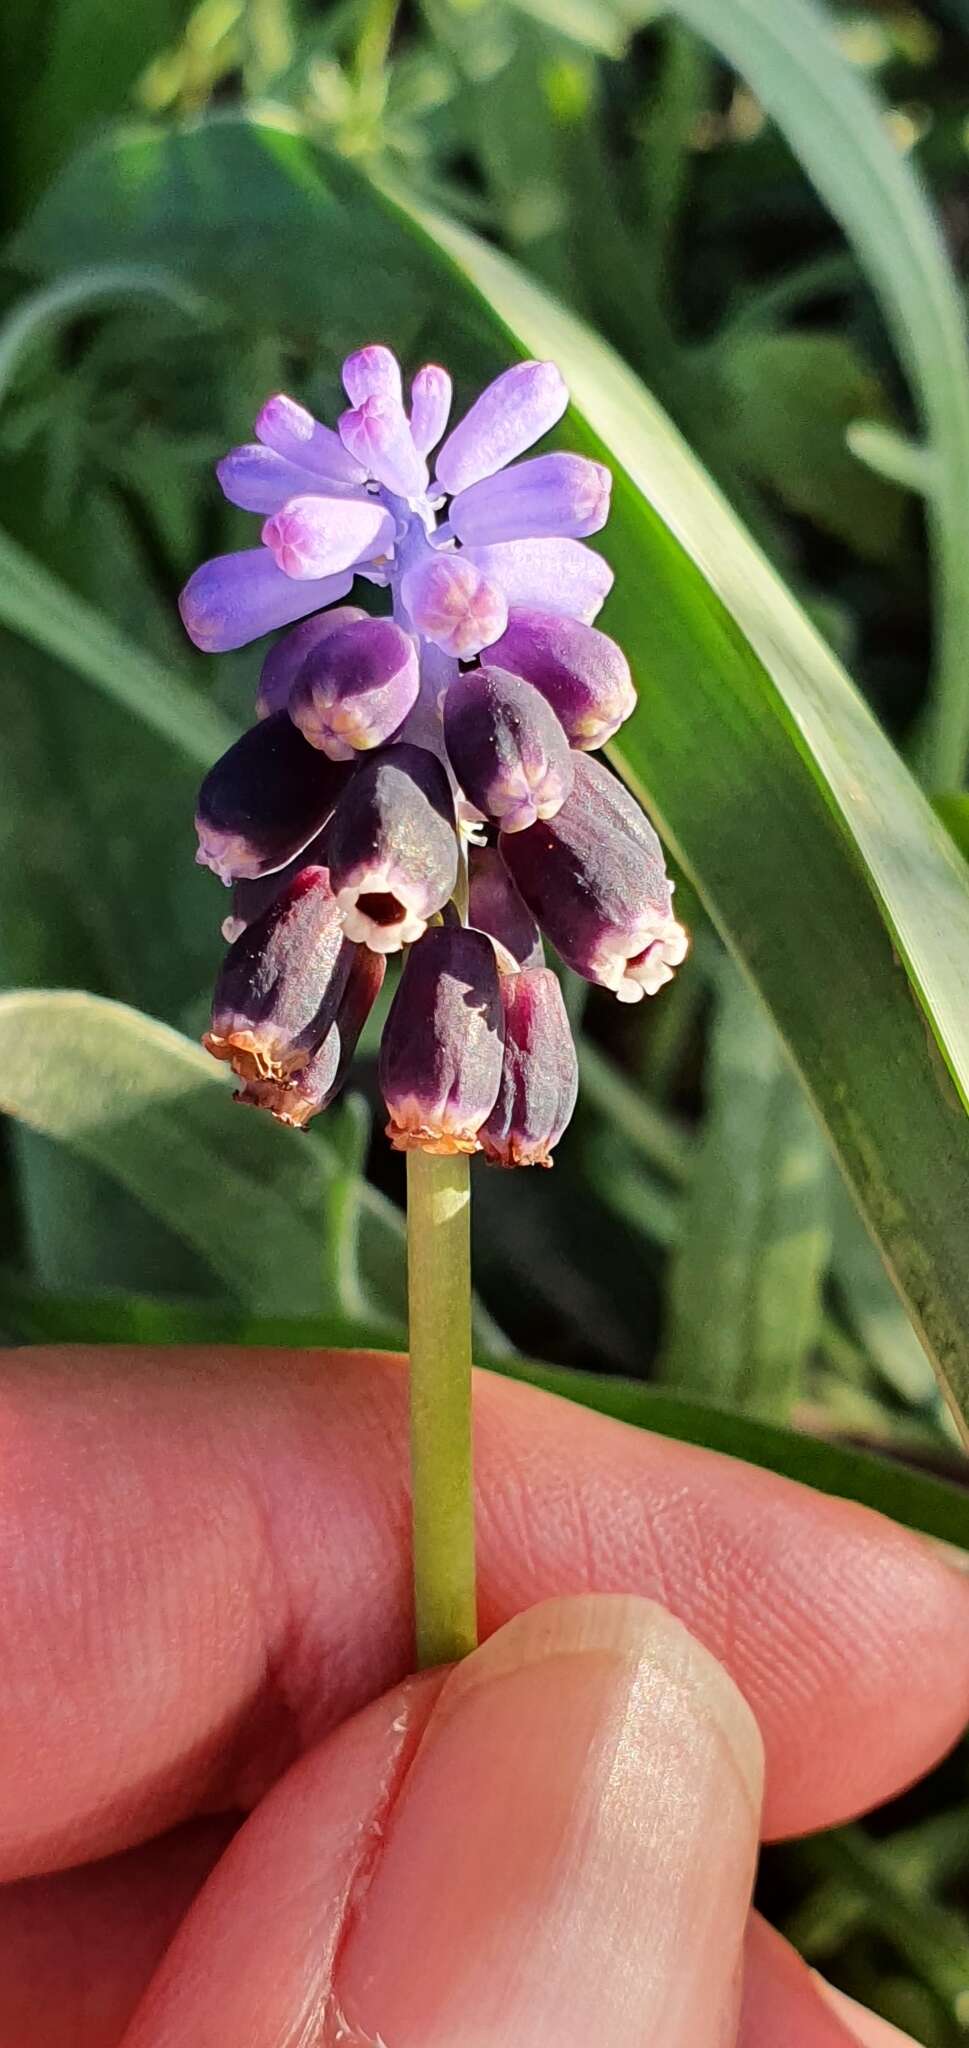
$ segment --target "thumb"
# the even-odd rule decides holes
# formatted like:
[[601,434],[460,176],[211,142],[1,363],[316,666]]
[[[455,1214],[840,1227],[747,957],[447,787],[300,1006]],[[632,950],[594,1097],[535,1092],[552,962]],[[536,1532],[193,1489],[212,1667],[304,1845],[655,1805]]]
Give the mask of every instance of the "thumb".
[[459,1667],[409,1684],[368,1710],[287,1775],[232,1844],[183,1927],[125,2040],[130,2048],[222,2048],[229,2040],[270,2048],[311,2040],[372,2048],[584,2048],[592,2040],[630,2048],[655,2040],[670,2048],[720,2047],[734,2040],[741,1948],[756,1855],[762,1767],[759,1736],[749,1710],[723,1669],[666,1610],[632,1597],[588,1596],[549,1602],[516,1618]]

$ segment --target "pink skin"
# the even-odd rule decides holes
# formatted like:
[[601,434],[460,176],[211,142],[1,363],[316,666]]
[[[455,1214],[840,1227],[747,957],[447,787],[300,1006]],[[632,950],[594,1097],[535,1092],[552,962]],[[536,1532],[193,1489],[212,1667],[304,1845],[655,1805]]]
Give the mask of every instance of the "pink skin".
[[[893,2048],[893,2035],[828,1997],[775,1939],[750,1932],[740,2037],[730,1989],[748,1902],[762,1740],[766,1773],[763,1828],[774,1835],[827,1826],[900,1789],[952,1744],[969,1711],[969,1580],[924,1542],[875,1516],[726,1459],[648,1435],[484,1374],[477,1383],[481,1620],[488,1647],[452,1678],[405,1679],[409,1656],[405,1382],[396,1361],[302,1354],[94,1352],[79,1349],[7,1355],[0,1371],[4,1481],[0,1502],[0,1570],[9,1589],[0,1684],[3,1872],[12,1887],[0,1897],[0,2043],[20,2044],[29,2010],[32,2048],[278,2047],[303,2011],[320,2014],[322,2043],[384,2038],[391,2048],[588,2042],[814,2048]],[[121,2025],[209,1863],[217,1865],[124,2035]],[[253,1815],[229,1848],[191,1817],[235,1810]],[[591,2032],[590,1988],[609,1980],[606,2033]],[[704,1858],[718,1909],[713,1930],[694,1885]],[[514,1968],[537,1923],[536,1971]],[[144,1843],[125,1863],[74,1868]],[[545,1942],[583,1962],[551,1969]],[[459,1981],[452,1918],[465,1930]],[[639,1900],[632,1941],[627,1874]]]

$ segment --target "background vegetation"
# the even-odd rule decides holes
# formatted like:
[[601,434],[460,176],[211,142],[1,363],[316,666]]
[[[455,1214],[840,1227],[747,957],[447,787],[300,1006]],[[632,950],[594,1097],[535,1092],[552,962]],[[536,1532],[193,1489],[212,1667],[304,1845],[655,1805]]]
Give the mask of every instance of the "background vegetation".
[[[577,399],[565,432],[617,469],[616,511],[605,541],[620,574],[606,620],[633,656],[643,701],[614,756],[666,829],[696,950],[672,990],[631,1012],[568,979],[585,1085],[554,1176],[475,1174],[479,1354],[514,1371],[523,1357],[577,1370],[575,1397],[761,1459],[967,1545],[964,1464],[953,1414],[969,1407],[969,882],[969,800],[961,794],[969,735],[969,384],[962,303],[969,244],[969,5],[845,5],[823,18],[808,0],[427,0],[398,9],[391,0],[138,0],[9,0],[0,23],[9,152],[0,308],[0,623],[3,643],[0,874],[0,1100],[9,1110],[0,1157],[0,1330],[8,1338],[402,1341],[401,1170],[381,1139],[369,1030],[353,1094],[304,1140],[229,1111],[222,1074],[194,1048],[221,946],[219,885],[193,867],[192,800],[200,772],[249,716],[259,651],[203,662],[182,639],[173,598],[201,556],[251,541],[251,521],[220,502],[210,468],[275,387],[332,408],[341,354],[368,338],[449,363],[464,394],[515,352],[554,354]],[[934,2048],[969,2033],[969,1778],[966,1749],[877,1821],[766,1858],[764,1903],[814,1963]]]

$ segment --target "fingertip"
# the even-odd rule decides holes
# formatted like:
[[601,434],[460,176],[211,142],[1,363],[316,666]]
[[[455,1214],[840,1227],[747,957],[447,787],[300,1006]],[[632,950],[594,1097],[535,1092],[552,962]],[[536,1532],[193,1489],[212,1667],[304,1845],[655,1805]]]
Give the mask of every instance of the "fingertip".
[[363,2039],[382,2037],[403,2048],[444,2048],[459,2039],[471,2048],[542,2048],[608,2040],[611,2048],[640,2043],[644,2025],[669,2048],[691,2048],[714,2035],[733,2004],[736,1965],[753,1876],[762,1780],[762,1749],[753,1716],[725,1671],[666,1609],[636,1597],[600,1595],[551,1600],[515,1618],[448,1676],[394,1811],[384,1853],[341,1951],[335,1995],[347,2024]]

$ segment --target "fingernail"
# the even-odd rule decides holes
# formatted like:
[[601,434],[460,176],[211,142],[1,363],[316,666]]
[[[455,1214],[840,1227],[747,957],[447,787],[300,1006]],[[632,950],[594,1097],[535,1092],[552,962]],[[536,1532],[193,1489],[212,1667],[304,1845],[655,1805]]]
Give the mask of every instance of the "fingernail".
[[755,1859],[762,1777],[761,1741],[750,1711],[724,1670],[664,1608],[626,1596],[583,1597],[549,1602],[515,1619],[448,1677],[396,1805],[376,1872],[350,1926],[334,1986],[349,2029],[400,2048],[585,2048],[593,2041],[624,2048],[649,2040],[679,2048],[715,2040],[732,2010]]

